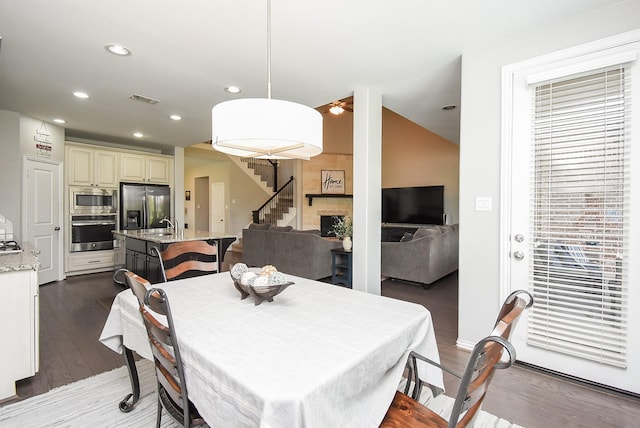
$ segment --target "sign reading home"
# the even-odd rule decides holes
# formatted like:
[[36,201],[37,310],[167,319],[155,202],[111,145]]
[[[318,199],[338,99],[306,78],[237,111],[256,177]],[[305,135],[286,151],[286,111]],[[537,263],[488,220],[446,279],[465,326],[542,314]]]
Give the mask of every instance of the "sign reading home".
[[321,194],[345,194],[345,170],[321,170]]
[[40,128],[35,130],[34,141],[35,139],[36,144],[35,144],[38,157],[44,157],[49,158],[51,157],[52,145],[50,138],[51,135],[46,126],[45,122],[42,122]]

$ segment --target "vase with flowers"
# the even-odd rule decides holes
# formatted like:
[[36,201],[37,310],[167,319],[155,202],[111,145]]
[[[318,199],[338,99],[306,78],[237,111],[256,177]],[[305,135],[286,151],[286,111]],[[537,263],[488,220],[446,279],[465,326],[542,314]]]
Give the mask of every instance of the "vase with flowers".
[[344,250],[350,251],[352,247],[353,221],[352,216],[347,215],[340,217],[334,217],[334,221],[333,228],[330,232],[338,238],[342,240]]

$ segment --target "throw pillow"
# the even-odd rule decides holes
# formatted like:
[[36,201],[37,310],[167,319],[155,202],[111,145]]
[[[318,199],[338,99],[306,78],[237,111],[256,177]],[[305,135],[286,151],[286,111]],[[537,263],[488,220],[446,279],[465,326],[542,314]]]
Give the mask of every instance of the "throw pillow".
[[401,238],[399,242],[407,242],[412,240],[413,238],[413,234],[409,233],[410,232],[405,232],[403,236]]
[[267,230],[271,231],[278,232],[289,232],[293,230],[292,226],[272,226]]
[[248,228],[252,230],[266,230],[270,228],[271,224],[263,224],[251,223]]
[[427,236],[430,236],[439,235],[442,233],[440,229],[436,227],[432,228],[419,228],[414,234],[413,240]]

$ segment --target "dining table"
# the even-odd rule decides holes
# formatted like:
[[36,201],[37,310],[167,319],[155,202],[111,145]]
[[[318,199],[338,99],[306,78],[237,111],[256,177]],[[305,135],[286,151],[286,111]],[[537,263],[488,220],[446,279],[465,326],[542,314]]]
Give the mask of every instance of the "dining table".
[[[181,354],[189,397],[209,426],[278,428],[311,427],[377,427],[383,419],[401,380],[409,352],[415,351],[439,363],[439,356],[430,312],[421,305],[285,274],[285,279],[295,283],[269,301],[256,304],[252,297],[242,299],[228,271],[153,285],[164,290],[169,300]],[[152,356],[137,300],[130,289],[125,289],[115,297],[99,340],[109,348],[126,356],[131,376],[137,377],[131,350],[150,361]],[[444,389],[441,369],[426,364],[420,368],[421,379],[435,387]],[[134,394],[137,380],[132,378]]]

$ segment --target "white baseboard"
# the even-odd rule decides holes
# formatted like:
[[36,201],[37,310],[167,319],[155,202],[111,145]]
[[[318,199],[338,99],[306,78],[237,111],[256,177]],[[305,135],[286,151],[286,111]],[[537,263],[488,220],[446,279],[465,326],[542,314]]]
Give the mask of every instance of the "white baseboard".
[[459,349],[471,352],[473,349],[475,345],[475,343],[470,342],[457,339],[456,343],[456,347]]

